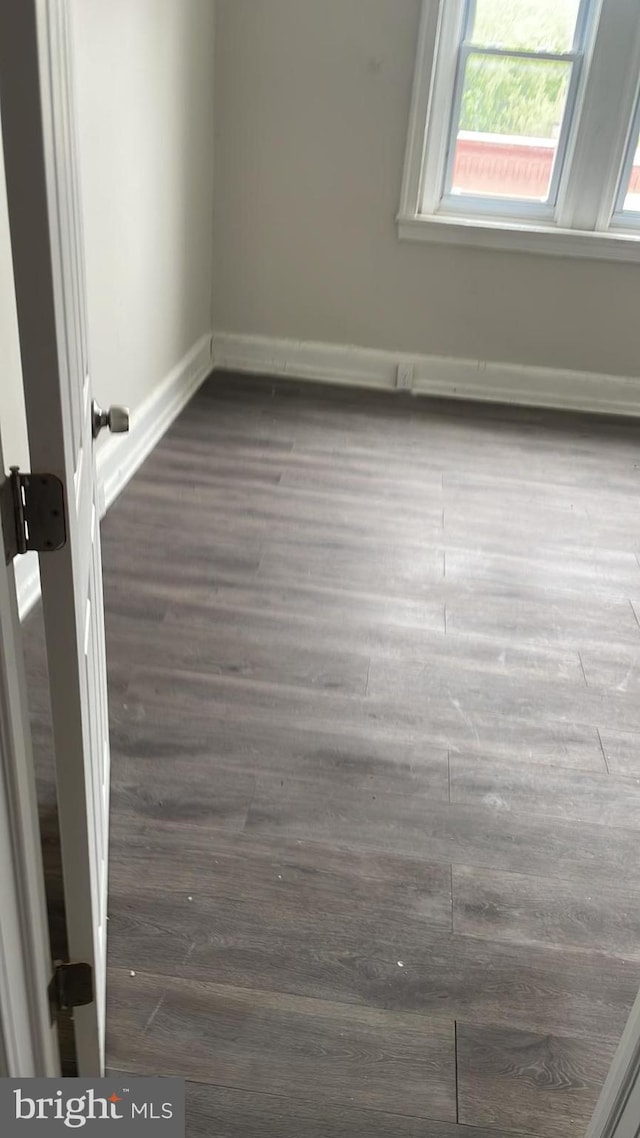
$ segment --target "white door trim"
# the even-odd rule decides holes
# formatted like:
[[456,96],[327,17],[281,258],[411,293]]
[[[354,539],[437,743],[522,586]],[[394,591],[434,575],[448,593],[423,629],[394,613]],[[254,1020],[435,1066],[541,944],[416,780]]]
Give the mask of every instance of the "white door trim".
[[4,541],[0,530],[0,749],[0,949],[0,1072],[7,1076],[55,1076],[59,1074],[59,1056],[56,1031],[51,1022],[47,991],[52,972],[36,794],[26,696],[26,682],[13,567],[5,566]]
[[585,1138],[637,1138],[640,1134],[640,992],[630,1014]]

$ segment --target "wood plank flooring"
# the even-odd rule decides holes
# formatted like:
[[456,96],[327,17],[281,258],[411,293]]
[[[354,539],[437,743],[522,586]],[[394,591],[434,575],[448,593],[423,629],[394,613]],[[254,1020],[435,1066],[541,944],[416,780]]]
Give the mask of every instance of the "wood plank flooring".
[[[204,384],[102,524],[113,759],[109,945],[108,1060],[111,1070],[133,1074],[183,1074],[188,1080],[188,1134],[226,1138],[559,1138],[583,1134],[640,980],[640,429],[634,424],[219,375]],[[59,909],[60,891],[39,620],[36,613],[25,627],[52,915]]]

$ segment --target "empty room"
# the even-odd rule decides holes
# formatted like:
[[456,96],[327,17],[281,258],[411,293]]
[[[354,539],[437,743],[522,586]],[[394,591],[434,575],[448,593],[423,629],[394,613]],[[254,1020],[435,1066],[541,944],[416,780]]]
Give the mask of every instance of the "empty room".
[[[116,1119],[141,1087],[157,1133],[223,1138],[635,1138],[640,1128],[640,504],[640,21],[634,0],[10,0],[0,5],[0,265],[2,573],[0,583],[0,1073],[20,1090],[2,1132],[20,1134],[30,1079],[47,1075],[69,1105],[97,1078]],[[167,1114],[152,1114],[157,1078]]]

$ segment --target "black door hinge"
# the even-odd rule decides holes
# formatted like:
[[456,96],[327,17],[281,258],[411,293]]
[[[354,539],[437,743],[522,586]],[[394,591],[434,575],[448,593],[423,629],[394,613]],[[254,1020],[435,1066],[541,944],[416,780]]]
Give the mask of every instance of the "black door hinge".
[[56,962],[53,976],[50,982],[48,990],[52,1023],[57,1018],[60,1012],[76,1007],[92,1003],[94,999],[93,976],[92,966],[84,962]]
[[0,487],[0,509],[7,565],[17,555],[32,550],[40,552],[51,552],[64,547],[67,539],[63,483],[57,476],[47,473],[21,473],[18,467],[14,466]]

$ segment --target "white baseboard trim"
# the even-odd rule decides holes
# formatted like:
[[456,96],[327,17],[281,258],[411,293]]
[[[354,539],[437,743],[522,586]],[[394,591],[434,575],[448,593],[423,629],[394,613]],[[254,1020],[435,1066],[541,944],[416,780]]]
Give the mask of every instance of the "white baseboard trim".
[[98,495],[102,517],[121,492],[212,369],[212,338],[209,332],[200,339],[163,380],[132,413],[129,434],[107,436],[97,454]]
[[353,386],[389,389],[395,388],[398,364],[410,364],[414,370],[413,393],[433,396],[630,416],[640,416],[640,377],[623,377],[585,372],[376,350],[361,347],[218,332],[213,338],[213,365],[216,370],[225,369],[262,375],[296,378]]
[[[212,337],[209,332],[199,340],[163,380],[132,413],[129,434],[108,436],[99,447],[96,458],[100,512],[102,516],[115,500],[212,369]],[[29,553],[15,560],[16,586],[20,619],[24,618],[40,597],[40,583],[37,553]]]

